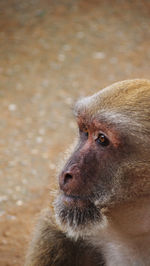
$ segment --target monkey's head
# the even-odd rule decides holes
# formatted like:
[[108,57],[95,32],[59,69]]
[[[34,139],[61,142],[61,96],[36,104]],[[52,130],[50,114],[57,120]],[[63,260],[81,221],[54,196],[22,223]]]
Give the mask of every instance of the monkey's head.
[[103,224],[104,217],[102,211],[106,207],[116,206],[121,203],[133,202],[138,198],[146,195],[150,195],[150,81],[137,79],[135,80],[129,80],[116,83],[100,91],[92,96],[79,100],[75,106],[75,114],[79,129],[79,140],[77,146],[64,167],[59,177],[60,192],[54,204],[57,219],[64,229],[75,235],[77,230],[80,236],[84,231],[94,224]]

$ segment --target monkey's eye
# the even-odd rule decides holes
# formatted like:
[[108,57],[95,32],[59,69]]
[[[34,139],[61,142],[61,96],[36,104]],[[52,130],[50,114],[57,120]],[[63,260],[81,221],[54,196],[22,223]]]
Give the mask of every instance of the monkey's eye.
[[84,136],[88,137],[88,130],[85,126],[84,128],[80,129],[80,133],[83,134],[84,134]]
[[82,131],[87,138],[88,136],[88,129],[86,128],[85,127]]
[[109,145],[109,141],[105,136],[104,134],[99,134],[97,139],[96,140],[97,142],[103,146],[108,146]]

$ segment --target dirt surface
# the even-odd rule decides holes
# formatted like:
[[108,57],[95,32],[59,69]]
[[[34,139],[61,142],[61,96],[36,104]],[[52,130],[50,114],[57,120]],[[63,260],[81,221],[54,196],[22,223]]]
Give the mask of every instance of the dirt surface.
[[127,1],[113,0],[80,0],[64,0],[60,1],[36,0],[0,0],[0,7],[0,142],[0,266],[24,265],[24,256],[30,234],[33,228],[35,217],[43,207],[47,201],[49,193],[49,189],[55,181],[59,161],[64,157],[63,153],[72,142],[76,134],[76,125],[71,111],[73,104],[77,98],[96,92],[101,88],[116,81],[133,78],[149,78],[150,54],[150,1],[142,0]]

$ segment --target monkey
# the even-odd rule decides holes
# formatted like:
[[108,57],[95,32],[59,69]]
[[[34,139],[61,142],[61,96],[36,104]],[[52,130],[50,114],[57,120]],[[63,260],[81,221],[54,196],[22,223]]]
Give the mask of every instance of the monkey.
[[101,90],[95,94],[78,100],[74,108],[74,113],[79,129],[78,140],[74,150],[66,162],[61,172],[58,177],[58,187],[55,194],[51,200],[50,206],[42,213],[27,253],[26,266],[121,266],[146,266],[150,265],[150,80],[142,79],[135,79],[117,82]]

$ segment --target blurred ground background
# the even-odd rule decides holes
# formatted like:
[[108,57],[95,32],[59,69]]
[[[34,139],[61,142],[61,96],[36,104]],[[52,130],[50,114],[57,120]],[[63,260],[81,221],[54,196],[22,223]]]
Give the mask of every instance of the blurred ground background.
[[71,110],[74,102],[80,97],[94,93],[103,87],[116,81],[133,78],[149,78],[150,56],[150,0],[130,0],[61,0],[0,0],[0,266],[23,265],[25,252],[30,233],[32,230],[36,214],[41,210],[49,194],[49,189],[56,178],[57,163],[63,156],[63,151],[74,141],[76,127]]

